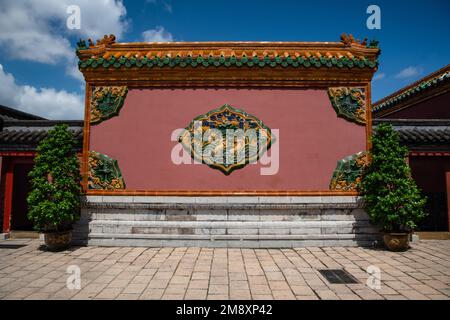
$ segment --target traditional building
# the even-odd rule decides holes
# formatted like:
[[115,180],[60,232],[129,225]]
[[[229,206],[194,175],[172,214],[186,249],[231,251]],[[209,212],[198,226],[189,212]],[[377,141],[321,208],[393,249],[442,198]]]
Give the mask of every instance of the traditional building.
[[[37,144],[45,137],[48,130],[58,123],[68,123],[79,142],[83,166],[83,186],[87,196],[82,218],[76,227],[75,242],[108,245],[193,245],[212,246],[285,247],[309,245],[371,245],[378,239],[378,233],[369,223],[355,188],[365,161],[371,132],[370,81],[377,67],[378,50],[374,42],[369,45],[344,35],[339,43],[263,43],[247,42],[225,43],[143,43],[121,44],[108,37],[88,46],[81,41],[78,48],[79,64],[86,81],[86,121],[51,121],[0,105],[1,218],[4,232],[31,229],[26,214],[27,174],[31,168]],[[420,226],[421,230],[448,230],[450,152],[449,65],[373,104],[374,124],[389,122],[399,132],[401,140],[410,150],[409,161],[414,179],[429,198],[430,217]],[[230,145],[224,140],[214,144],[210,135],[225,134],[229,130],[255,131],[256,136],[234,137]],[[200,134],[200,147],[196,147],[196,133]],[[218,151],[224,152],[220,158],[214,156]]]
[[450,88],[450,64],[443,68],[425,77],[373,104],[374,125],[384,122],[392,124],[399,133],[402,143],[408,147],[409,151],[408,159],[413,177],[425,195],[429,198],[428,207],[429,217],[421,224],[419,229],[423,231],[449,231],[450,221]]
[[77,51],[80,69],[86,81],[86,110],[85,114],[82,171],[86,201],[81,220],[77,225],[74,239],[79,242],[101,245],[272,247],[287,247],[311,245],[372,245],[378,238],[378,232],[370,225],[355,187],[366,162],[371,132],[370,83],[378,64],[379,49],[376,42],[359,41],[344,34],[339,42],[257,42],[115,43],[115,36],[106,36],[95,43],[79,41]]
[[83,121],[55,121],[49,120],[0,105],[0,170],[1,174],[0,179],[0,197],[1,201],[0,212],[3,233],[9,233],[13,231],[27,231],[32,230],[32,225],[27,217],[27,205],[26,198],[30,187],[28,175],[33,166],[33,161],[38,143],[45,138],[49,129],[60,123],[67,123],[75,135],[78,142],[78,147],[81,152],[82,140],[82,133]]

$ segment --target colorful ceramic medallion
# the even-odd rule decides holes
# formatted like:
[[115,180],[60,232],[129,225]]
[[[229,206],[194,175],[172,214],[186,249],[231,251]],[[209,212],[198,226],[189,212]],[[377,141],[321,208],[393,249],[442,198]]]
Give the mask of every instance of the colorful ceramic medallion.
[[364,169],[369,163],[368,158],[368,153],[364,151],[352,155],[338,161],[336,168],[334,171],[330,184],[330,190],[337,191],[357,191],[359,187],[361,180],[362,173]]
[[178,140],[191,155],[194,160],[206,164],[211,168],[219,170],[226,175],[230,174],[235,170],[245,167],[247,164],[256,162],[270,147],[274,140],[271,130],[260,120],[256,117],[226,104],[221,107],[210,111],[193,119],[189,125],[183,131]]
[[128,90],[126,86],[102,86],[100,87],[95,87],[92,92],[92,96],[90,106],[90,124],[97,124],[118,115],[123,104],[125,100]]
[[111,158],[106,155],[100,153],[95,151],[89,151],[89,165],[88,188],[98,190],[118,190],[125,189],[125,183],[122,177],[120,169],[117,160]]
[[328,94],[331,101],[332,105],[336,112],[338,116],[354,122],[356,123],[365,125],[366,121],[366,98],[365,93],[363,88],[347,87],[333,87],[328,89]]

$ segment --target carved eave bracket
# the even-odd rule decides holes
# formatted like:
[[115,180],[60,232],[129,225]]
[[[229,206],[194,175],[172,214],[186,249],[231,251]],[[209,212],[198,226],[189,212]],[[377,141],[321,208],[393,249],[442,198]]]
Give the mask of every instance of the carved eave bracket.
[[93,88],[91,100],[90,105],[90,124],[97,124],[109,119],[113,117],[118,115],[124,103],[128,90],[126,86],[100,86]]
[[108,156],[95,151],[89,151],[89,156],[88,160],[89,166],[88,185],[88,189],[97,190],[121,190],[125,189],[125,183],[120,170],[117,160],[113,159]]
[[366,111],[367,107],[365,90],[364,88],[350,87],[332,87],[328,89],[328,94],[332,105],[336,112],[338,116],[350,121],[354,122],[358,124],[365,125],[366,123]]
[[330,190],[335,191],[358,191],[364,169],[369,165],[368,153],[365,151],[360,152],[339,160],[333,174],[330,184]]

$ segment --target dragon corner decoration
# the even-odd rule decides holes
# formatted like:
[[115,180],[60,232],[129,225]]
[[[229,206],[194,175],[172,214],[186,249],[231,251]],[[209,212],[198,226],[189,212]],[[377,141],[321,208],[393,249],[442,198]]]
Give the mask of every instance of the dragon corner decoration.
[[338,161],[337,165],[332,177],[330,184],[330,190],[343,191],[357,191],[359,186],[364,168],[366,168],[369,163],[368,156],[367,152],[359,152]]
[[96,190],[121,190],[125,189],[125,184],[117,161],[103,154],[93,151],[89,151],[89,174],[88,185],[89,189]]
[[357,88],[339,87],[334,88],[329,88],[328,92],[332,105],[336,111],[339,116],[359,124],[366,124],[366,99],[365,95],[364,88]]
[[104,86],[94,87],[92,95],[90,106],[90,124],[97,124],[118,115],[123,104],[125,100],[128,90],[126,86]]

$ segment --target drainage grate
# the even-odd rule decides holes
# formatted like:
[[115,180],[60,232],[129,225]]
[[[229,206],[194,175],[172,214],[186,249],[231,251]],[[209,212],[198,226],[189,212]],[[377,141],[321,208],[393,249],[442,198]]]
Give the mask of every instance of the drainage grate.
[[19,244],[0,244],[0,249],[16,249],[21,248],[26,246],[27,245]]
[[329,283],[334,284],[345,284],[358,283],[358,281],[356,278],[346,271],[342,269],[329,269],[325,270],[319,270],[320,273],[326,278]]

